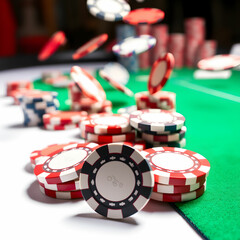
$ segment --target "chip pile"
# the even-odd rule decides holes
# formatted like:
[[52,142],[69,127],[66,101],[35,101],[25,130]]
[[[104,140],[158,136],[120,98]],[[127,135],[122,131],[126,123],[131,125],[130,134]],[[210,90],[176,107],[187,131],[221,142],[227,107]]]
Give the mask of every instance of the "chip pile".
[[184,125],[185,121],[185,117],[181,114],[176,112],[172,112],[164,110],[158,109],[147,109],[143,110],[140,110],[130,113],[130,123],[133,128],[136,129],[138,137],[143,139],[146,143],[147,148],[154,147],[178,147],[183,148],[186,144],[185,134],[187,129]]
[[54,112],[59,108],[59,102],[57,98],[57,93],[55,92],[47,92],[35,90],[31,90],[33,91],[28,91],[26,92],[22,95],[18,97],[24,116],[24,126],[43,126],[43,120],[42,118],[44,114]]
[[135,131],[131,128],[129,120],[129,115],[108,113],[102,113],[98,114],[92,114],[85,120],[81,121],[80,126],[80,133],[81,137],[90,142],[95,142],[101,144],[121,142],[128,142],[135,141]]
[[57,111],[46,114],[44,114],[43,117],[44,128],[48,130],[65,130],[77,128],[79,127],[79,123],[88,116],[88,113],[84,111],[77,112],[77,111],[71,112],[73,111]]
[[146,149],[140,152],[149,162],[152,168],[155,182],[151,199],[163,202],[182,202],[192,200],[202,196],[206,189],[206,182],[210,169],[210,163],[206,158],[199,154],[186,149],[177,148],[169,147],[156,147],[154,148]]
[[36,176],[39,184],[40,190],[42,193],[50,197],[61,199],[73,199],[82,198],[82,193],[80,190],[79,179],[79,175],[83,166],[84,162],[89,156],[99,145],[95,143],[79,143],[73,142],[66,144],[57,144],[49,146],[42,150],[38,151],[34,151],[31,155],[31,162],[34,168],[34,173]]

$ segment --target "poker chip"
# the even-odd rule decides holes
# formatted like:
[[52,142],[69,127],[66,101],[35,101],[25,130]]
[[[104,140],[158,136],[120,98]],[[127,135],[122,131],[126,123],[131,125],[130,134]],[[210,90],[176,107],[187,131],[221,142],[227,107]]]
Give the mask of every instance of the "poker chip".
[[47,160],[48,158],[58,151],[62,150],[62,148],[69,145],[76,144],[76,142],[68,142],[70,143],[56,144],[48,145],[48,146],[40,150],[34,150],[30,155],[31,164],[35,166],[39,161]]
[[155,46],[156,42],[156,39],[153,37],[149,35],[139,35],[141,36],[134,37],[130,37],[126,38],[122,41],[113,46],[112,50],[116,55],[124,57],[131,57],[131,56],[140,54],[150,49]]
[[106,94],[104,90],[98,81],[91,75],[82,68],[81,68],[77,66],[73,66],[71,69],[71,76],[73,80],[74,80],[76,84],[81,90],[83,94],[87,97],[96,101],[102,101],[106,100]]
[[146,148],[161,147],[169,147],[184,148],[186,145],[186,139],[184,138],[179,141],[171,142],[164,143],[160,142],[146,142]]
[[238,66],[239,64],[240,66],[240,56],[228,54],[224,54],[222,55],[215,55],[215,56],[200,60],[197,65],[198,67],[199,68],[203,70],[225,70],[233,68]]
[[44,187],[40,185],[39,184],[40,191],[45,195],[49,197],[51,197],[53,198],[65,200],[76,199],[82,198],[82,194],[80,190],[74,191],[55,191],[47,189]]
[[131,9],[129,4],[124,0],[87,0],[87,6],[90,13],[94,16],[100,19],[107,21],[121,21],[125,15],[126,16],[129,13]]
[[131,132],[119,134],[111,135],[99,135],[91,133],[87,133],[87,132],[83,134],[83,136],[87,141],[91,142],[95,142],[100,144],[103,143],[113,143],[127,141],[133,141],[135,138],[135,131],[131,131]]
[[83,197],[91,208],[100,214],[106,217],[116,219],[120,219],[128,217],[141,210],[147,203],[151,195],[154,184],[154,180],[151,168],[147,162],[138,151],[129,146],[117,143],[114,143],[106,145],[100,147],[93,152],[84,163],[80,175],[80,187]]
[[83,163],[88,157],[99,145],[95,143],[77,143],[75,144],[65,146],[55,154],[49,155],[47,159],[40,160],[34,169],[34,173],[39,181],[43,183],[54,184],[67,182],[78,178],[80,172],[82,167]]
[[78,178],[75,180],[69,181],[64,183],[52,184],[47,184],[46,182],[44,183],[39,182],[40,185],[46,189],[56,191],[62,191],[64,192],[69,191],[73,191],[80,190],[79,182],[79,178]]
[[84,120],[80,123],[80,128],[81,132],[86,132],[98,134],[120,134],[125,133],[131,131],[131,127],[129,123],[129,116],[124,114],[103,113],[99,113],[101,114],[92,114],[88,119]]
[[183,139],[187,130],[186,126],[183,126],[180,131],[180,132],[169,134],[165,134],[153,135],[146,133],[143,132],[141,135],[142,139],[149,142],[160,142],[164,143],[173,142],[179,141]]
[[78,112],[74,111],[58,111],[47,114],[44,114],[43,117],[43,122],[46,124],[58,125],[63,124],[69,124],[78,123],[88,115],[87,112],[83,111]]
[[130,13],[123,18],[123,20],[124,22],[132,25],[145,24],[153,24],[159,22],[163,20],[165,16],[165,14],[162,10],[154,8],[141,8],[137,9],[130,11]]
[[204,181],[196,183],[197,184],[187,185],[180,186],[174,185],[167,185],[163,184],[155,183],[153,190],[153,192],[163,193],[170,194],[178,194],[191,192],[196,190],[200,188],[205,183],[205,179]]
[[155,148],[146,149],[140,153],[149,161],[152,168],[154,174],[155,182],[163,184],[174,185],[188,185],[195,184],[206,179],[210,169],[210,164],[206,158],[199,154],[192,151],[186,149],[166,147],[157,147]]
[[115,80],[117,82],[121,84],[126,85],[129,80],[130,76],[129,73],[125,67],[121,64],[117,62],[111,62],[103,66],[102,70],[111,78]]
[[56,125],[48,124],[44,124],[44,128],[47,130],[57,131],[60,130],[69,130],[74,129],[79,127],[79,124],[77,123],[73,124],[64,124]]
[[158,133],[161,133],[167,131],[174,132],[180,130],[184,124],[185,120],[185,117],[179,113],[158,109],[145,109],[143,110],[139,110],[134,112],[130,114],[130,123],[134,128],[143,130],[144,131],[150,131]]
[[186,193],[173,194],[169,194],[153,192],[151,196],[151,199],[163,202],[183,202],[192,200],[196,199],[201,196],[202,196],[206,189],[206,185],[205,184],[198,189],[194,191]]
[[122,144],[127,145],[134,148],[135,149],[139,151],[141,151],[145,149],[146,149],[146,145],[145,142],[140,140],[141,141],[136,141],[132,142],[134,141],[128,142],[122,142]]
[[32,88],[32,82],[30,81],[22,80],[24,81],[20,81],[8,82],[7,85],[7,91],[6,95],[9,96],[13,96],[13,92],[19,90],[26,90],[24,91],[31,90]]
[[106,42],[108,38],[108,34],[102,34],[92,39],[76,50],[72,57],[75,60],[77,60],[93,52]]
[[60,46],[65,44],[66,42],[66,37],[64,32],[63,31],[59,31],[55,33],[54,33],[47,43],[44,46],[41,50],[38,55],[38,59],[39,61],[43,61],[49,58]]
[[164,85],[165,85],[171,74],[172,70],[174,66],[174,58],[172,54],[170,53],[166,53],[165,55],[157,59],[152,66],[148,81],[148,89],[151,95],[157,92],[162,89]]
[[132,91],[128,88],[125,86],[114,80],[114,78],[108,75],[105,71],[101,69],[99,72],[100,76],[107,81],[108,81],[111,86],[129,96],[133,96],[134,95]]

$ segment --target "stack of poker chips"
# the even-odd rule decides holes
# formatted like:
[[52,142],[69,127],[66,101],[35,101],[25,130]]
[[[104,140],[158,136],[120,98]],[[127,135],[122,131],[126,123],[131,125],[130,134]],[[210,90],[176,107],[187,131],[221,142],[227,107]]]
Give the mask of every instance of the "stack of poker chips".
[[135,131],[131,127],[129,121],[129,115],[127,114],[99,113],[101,114],[92,114],[84,120],[80,122],[80,134],[82,138],[89,142],[95,142],[101,144],[121,142],[135,142]]
[[89,113],[89,114],[96,113],[112,112],[112,105],[111,101],[107,100],[101,101],[96,101],[89,98],[83,95],[82,91],[79,89],[75,83],[71,83],[69,86],[71,102],[71,107],[73,111],[85,111]]
[[66,130],[78,128],[79,126],[80,121],[81,121],[87,117],[87,112],[83,111],[78,111],[80,112],[74,111],[56,111],[54,112],[48,113],[43,115],[43,118],[44,128],[48,130]]
[[172,112],[164,110],[158,109],[146,109],[142,110],[138,110],[130,114],[130,122],[131,126],[135,129],[137,133],[137,137],[140,138],[146,142],[146,148],[153,147],[178,147],[183,148],[186,144],[185,134],[187,129],[184,125],[185,121],[185,117],[181,114],[176,112]]
[[22,95],[18,97],[19,102],[24,114],[24,126],[42,126],[43,124],[43,120],[42,118],[44,114],[56,111],[57,110],[59,106],[59,102],[57,98],[57,93],[55,92],[48,92],[36,90],[31,90],[33,91],[28,91],[26,92]]
[[141,151],[142,156],[146,158],[151,166],[153,171],[154,177],[155,182],[152,194],[151,195],[151,199],[156,200],[162,202],[182,202],[192,200],[202,196],[206,189],[206,182],[210,169],[210,164],[206,158],[199,154],[186,149],[168,147],[156,148],[151,148]]
[[36,175],[40,190],[44,195],[54,198],[61,199],[77,199],[82,198],[82,192],[80,191],[79,176],[84,162],[93,151],[99,147],[97,143],[83,143],[72,142],[65,144],[54,144],[46,147],[46,148],[32,152],[30,156],[32,165],[34,169],[34,174]]
[[153,94],[151,94],[147,91],[145,92],[140,92],[135,94],[135,98],[138,111],[139,110],[152,108],[154,109],[158,108],[160,109],[172,111],[176,111],[176,95],[174,92],[164,91],[159,91]]

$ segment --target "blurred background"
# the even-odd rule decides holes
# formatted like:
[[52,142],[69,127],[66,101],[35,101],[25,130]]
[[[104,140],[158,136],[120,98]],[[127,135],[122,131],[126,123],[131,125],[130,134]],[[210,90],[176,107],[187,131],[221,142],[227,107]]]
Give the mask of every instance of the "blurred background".
[[[36,56],[39,51],[53,33],[58,30],[63,30],[66,34],[68,40],[67,44],[58,51],[58,62],[59,60],[59,54],[62,54],[61,61],[72,61],[70,55],[80,46],[92,38],[101,33],[108,33],[110,41],[115,39],[115,29],[117,24],[121,24],[121,22],[108,22],[97,19],[89,13],[86,4],[86,0],[0,0],[0,70],[8,68],[26,65],[41,64],[37,60]],[[218,43],[217,53],[228,53],[232,44],[240,42],[240,29],[238,25],[240,21],[240,1],[234,0],[204,0],[200,1],[180,0],[146,0],[142,2],[138,2],[135,0],[129,0],[132,9],[146,7],[161,8],[166,14],[163,23],[169,24],[169,33],[184,32],[184,19],[188,17],[204,17],[206,21],[206,39],[216,39]],[[101,59],[114,57],[106,54],[106,56],[101,55]],[[47,61],[50,63],[56,61],[56,57]],[[94,60],[94,55],[92,55],[90,60]]]

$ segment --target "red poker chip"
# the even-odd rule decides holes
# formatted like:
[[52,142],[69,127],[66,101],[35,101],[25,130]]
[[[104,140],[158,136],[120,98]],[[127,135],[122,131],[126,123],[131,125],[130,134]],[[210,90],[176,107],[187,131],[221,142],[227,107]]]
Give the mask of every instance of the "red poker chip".
[[49,58],[53,53],[57,51],[57,50],[60,46],[65,44],[66,42],[66,37],[64,32],[63,31],[59,31],[55,33],[54,33],[47,43],[44,46],[38,55],[38,60],[43,61]]
[[171,53],[167,53],[162,57],[161,57],[155,61],[151,69],[151,70],[148,81],[148,89],[151,95],[157,92],[162,89],[164,85],[165,85],[171,74],[172,70],[174,66],[174,58],[172,54]]
[[170,185],[155,183],[153,190],[155,192],[169,194],[178,194],[191,192],[196,190],[200,188],[206,182],[204,179],[203,181],[190,185],[176,186],[178,185]]
[[81,132],[86,132],[98,134],[120,134],[124,133],[129,132],[131,131],[131,127],[129,121],[129,115],[127,114],[121,114],[105,113],[102,113],[98,114],[94,114],[90,115],[88,119],[84,120],[80,123],[80,128]]
[[76,51],[72,56],[73,59],[76,60],[81,58],[91,53],[97,49],[106,42],[108,38],[108,34],[102,34],[92,39],[76,50]]
[[165,14],[162,10],[154,8],[138,8],[140,9],[136,9],[129,12],[129,14],[124,17],[123,20],[125,22],[132,25],[143,24],[153,24],[159,22],[164,19]]
[[69,181],[64,183],[52,184],[42,183],[39,181],[38,181],[41,186],[49,190],[58,191],[62,191],[64,192],[69,191],[73,191],[80,190],[79,179],[78,177],[76,180]]
[[202,186],[198,189],[194,191],[186,193],[172,194],[168,194],[162,193],[152,192],[151,199],[158,201],[165,202],[183,202],[192,200],[197,198],[201,196],[202,196],[205,191],[206,187],[205,183],[203,186]]
[[108,75],[105,71],[101,69],[99,72],[100,76],[104,79],[109,82],[111,86],[129,96],[133,96],[134,94],[130,89],[116,81]]
[[239,64],[240,66],[240,56],[228,54],[225,54],[221,55],[216,55],[212,57],[206,58],[199,61],[197,65],[198,67],[199,68],[203,70],[225,70],[233,68],[238,66]]
[[209,172],[210,168],[210,164],[206,158],[199,154],[186,149],[169,147],[163,147],[159,148],[153,148],[147,149],[141,152],[144,157],[148,160],[153,170],[155,182],[163,184],[174,185],[189,185],[197,183],[205,180]]
[[44,124],[44,128],[47,130],[56,131],[61,130],[59,131],[64,130],[69,130],[74,129],[79,127],[79,123],[74,123],[72,124],[62,124],[58,125],[48,124]]
[[82,198],[82,194],[80,190],[74,191],[56,191],[50,190],[46,188],[45,188],[43,184],[40,184],[39,187],[40,187],[40,191],[47,196],[58,199],[68,200],[73,199],[77,199]]
[[93,100],[98,101],[102,101],[106,100],[106,94],[100,83],[91,75],[86,71],[84,69],[77,66],[73,66],[71,69],[71,76],[73,80],[74,80],[76,84],[81,90],[86,97],[88,97]]
[[144,150],[146,148],[146,144],[145,141],[141,141],[142,140],[138,141],[126,142],[123,142],[124,145],[128,145],[128,146],[132,147],[137,150],[140,151]]
[[43,115],[43,120],[44,124],[58,125],[71,124],[78,123],[82,120],[88,115],[87,112],[83,111],[78,111],[80,112],[74,111],[54,111],[56,112],[48,113]]
[[82,133],[82,137],[84,137],[87,141],[91,142],[95,142],[100,144],[105,143],[114,143],[126,141],[131,141],[135,140],[135,131],[131,131],[131,132],[119,134],[109,135],[100,135],[92,133],[87,133],[89,132]]
[[46,147],[40,150],[36,150],[31,153],[30,156],[31,164],[35,166],[38,162],[44,160],[42,159],[46,159],[47,160],[51,155],[56,153],[64,147],[70,145],[78,143],[76,142],[68,142],[70,143],[59,144],[55,144],[49,145]]
[[48,158],[39,161],[34,169],[34,173],[39,181],[43,183],[54,184],[67,182],[78,178],[84,162],[93,151],[98,148],[99,145],[95,143],[78,143],[70,145],[64,147],[56,153],[50,154]]

